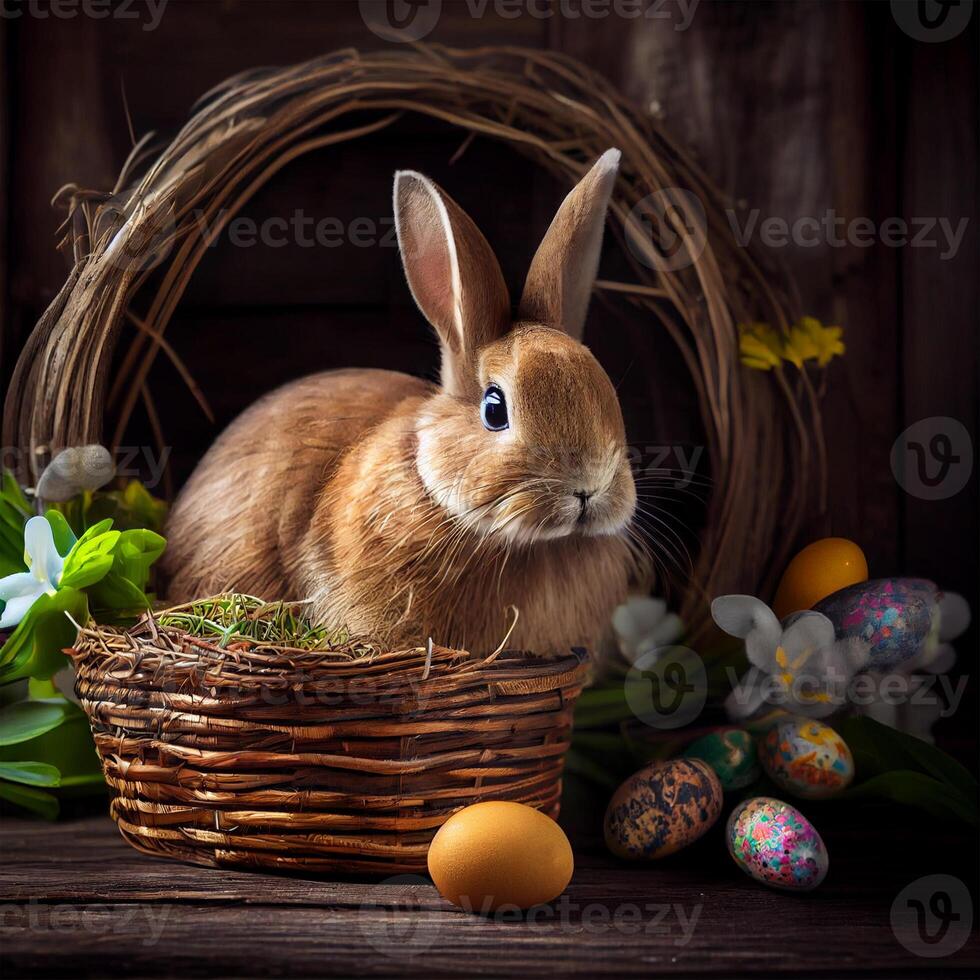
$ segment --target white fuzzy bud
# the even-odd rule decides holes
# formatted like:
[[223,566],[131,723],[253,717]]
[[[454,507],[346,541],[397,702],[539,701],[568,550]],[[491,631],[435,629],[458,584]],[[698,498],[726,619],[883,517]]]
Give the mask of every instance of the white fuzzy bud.
[[86,490],[96,490],[114,477],[115,469],[111,454],[104,446],[94,444],[85,446],[67,448],[58,453],[44,470],[36,488],[36,495],[45,500],[57,502],[66,501]]

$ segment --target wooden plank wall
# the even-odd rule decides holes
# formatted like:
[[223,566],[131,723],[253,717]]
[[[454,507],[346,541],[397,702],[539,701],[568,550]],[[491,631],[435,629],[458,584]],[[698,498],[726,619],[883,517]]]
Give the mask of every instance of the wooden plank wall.
[[[796,277],[803,309],[847,328],[848,355],[829,374],[825,405],[831,472],[829,520],[810,532],[845,534],[863,543],[875,572],[916,571],[975,597],[977,578],[977,480],[948,501],[927,502],[902,492],[888,464],[893,441],[908,424],[922,418],[952,415],[977,438],[977,15],[958,37],[938,45],[919,42],[902,33],[885,3],[730,3],[701,0],[685,27],[687,3],[651,0],[644,18],[561,16],[578,5],[570,0],[547,17],[514,14],[514,3],[445,2],[440,20],[426,40],[461,46],[506,43],[564,50],[606,73],[634,100],[662,116],[732,199],[787,221],[834,212],[848,219],[926,216],[970,219],[956,258],[941,261],[936,248],[789,246],[772,255]],[[67,264],[54,248],[62,216],[49,205],[53,192],[68,181],[108,188],[131,143],[122,91],[136,132],[174,130],[198,96],[232,73],[259,64],[295,62],[345,45],[378,47],[353,1],[170,0],[155,30],[144,30],[149,18],[22,18],[1,20],[0,181],[0,258],[4,258],[2,379],[28,331],[63,279]],[[354,362],[432,371],[435,352],[407,298],[394,250],[343,246],[325,258],[318,250],[217,248],[202,267],[170,332],[224,421],[271,385],[314,368]],[[318,218],[387,217],[390,174],[399,165],[429,169],[470,209],[500,253],[506,276],[515,289],[559,191],[508,150],[478,141],[453,168],[447,165],[460,136],[436,125],[415,121],[362,143],[298,162],[253,202],[248,212],[258,219],[302,208]],[[593,341],[623,391],[637,439],[688,444],[700,438],[690,393],[675,355],[655,337],[663,373],[637,379],[629,342],[602,334]],[[153,378],[175,453],[171,473],[179,482],[213,435],[171,370],[161,363]],[[332,330],[345,337],[343,347],[325,341]]]

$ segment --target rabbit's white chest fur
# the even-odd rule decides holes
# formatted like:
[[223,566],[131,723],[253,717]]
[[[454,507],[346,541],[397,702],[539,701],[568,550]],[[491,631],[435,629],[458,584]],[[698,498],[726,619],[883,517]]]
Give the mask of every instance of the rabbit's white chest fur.
[[[357,632],[379,632],[413,644],[430,635],[440,644],[489,653],[504,639],[517,608],[519,617],[507,645],[544,654],[566,651],[573,646],[596,650],[616,605],[625,599],[633,555],[626,541],[618,537],[569,537],[521,545],[467,530],[430,497],[412,462],[415,450],[411,407],[381,425],[370,440],[355,447],[344,459],[317,505],[323,519],[315,519],[303,551],[318,556],[306,569],[302,591],[312,598],[315,615],[326,622],[344,622]],[[353,496],[345,491],[351,485],[370,487],[370,493]]]

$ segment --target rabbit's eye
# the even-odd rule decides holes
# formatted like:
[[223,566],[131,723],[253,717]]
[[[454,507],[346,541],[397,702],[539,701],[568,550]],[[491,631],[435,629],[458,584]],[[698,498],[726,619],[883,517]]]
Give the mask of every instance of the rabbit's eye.
[[497,385],[489,385],[484,394],[481,405],[481,418],[486,429],[493,431],[498,431],[508,428],[509,422],[506,401],[503,391]]

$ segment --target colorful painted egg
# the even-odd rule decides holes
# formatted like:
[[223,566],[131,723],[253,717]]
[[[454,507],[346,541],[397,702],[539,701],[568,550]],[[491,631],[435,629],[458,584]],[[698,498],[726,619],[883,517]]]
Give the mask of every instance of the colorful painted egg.
[[684,757],[703,760],[714,770],[724,790],[728,791],[743,788],[753,782],[760,775],[754,740],[748,732],[740,729],[730,728],[706,734],[690,744],[684,752]]
[[829,726],[806,718],[791,717],[771,727],[759,744],[759,756],[763,767],[772,780],[789,794],[806,799],[823,799],[836,795],[850,784],[854,775],[854,763],[850,750],[838,734]]
[[891,670],[917,654],[928,640],[935,643],[939,625],[939,591],[937,586],[928,580],[909,578],[884,578],[842,589],[818,603],[814,608],[828,617],[834,625],[839,639],[857,637],[867,643],[870,649],[868,669],[883,672]]
[[773,604],[773,610],[778,618],[782,619],[794,612],[813,608],[817,602],[847,586],[868,580],[868,566],[864,553],[858,545],[848,539],[832,537],[818,540],[807,546],[794,557],[786,569],[779,584]]
[[653,763],[636,773],[620,786],[610,802],[605,815],[604,829],[607,846],[616,855],[627,859],[648,860],[664,857],[677,851],[701,837],[717,820],[722,809],[723,795],[721,784],[711,767],[701,760],[691,759]]
[[729,852],[737,865],[755,880],[779,889],[807,891],[816,888],[825,878],[829,864],[828,852],[820,836],[813,826],[795,807],[773,798],[758,797],[743,802],[732,812],[727,825],[727,844]]

